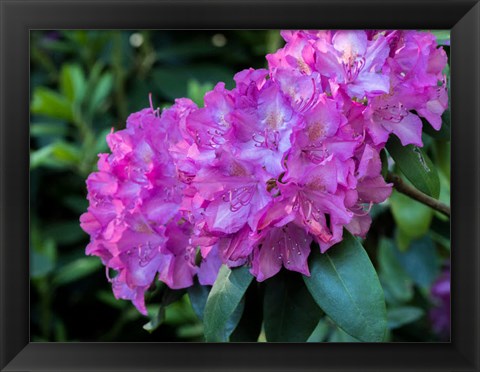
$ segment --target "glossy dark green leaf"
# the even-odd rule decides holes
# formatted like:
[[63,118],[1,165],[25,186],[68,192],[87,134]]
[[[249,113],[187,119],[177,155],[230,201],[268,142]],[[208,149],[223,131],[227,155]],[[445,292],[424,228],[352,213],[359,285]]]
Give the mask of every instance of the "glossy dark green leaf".
[[404,306],[402,307],[395,307],[387,309],[387,315],[388,325],[389,329],[394,329],[399,328],[405,325],[415,321],[422,317],[424,315],[424,311],[420,308],[409,306]]
[[415,187],[422,192],[434,198],[438,198],[440,191],[440,180],[436,168],[430,159],[423,150],[423,149],[413,145],[402,146],[400,140],[394,136],[391,136],[386,146],[389,153],[395,161],[396,164],[402,172]]
[[223,341],[230,341],[233,333],[239,324],[241,320],[245,307],[245,297],[242,297],[242,298],[239,304],[235,309],[234,311],[228,319],[225,326],[224,330]]
[[395,247],[391,241],[386,239],[382,239],[379,244],[378,251],[379,275],[380,280],[384,289],[386,301],[389,303],[404,303],[411,300],[414,294],[413,289],[413,282],[404,270],[398,260],[395,253]]
[[203,315],[208,296],[211,288],[211,286],[205,286],[201,285],[198,281],[195,281],[194,285],[189,287],[187,290],[193,310],[199,319],[203,321]]
[[231,269],[223,265],[220,270],[216,280],[207,299],[204,312],[204,328],[206,341],[211,341],[222,342],[227,341],[233,329],[229,326],[228,321],[239,305],[247,289],[253,278],[249,271],[248,267],[245,266],[238,268]]
[[362,341],[375,342],[383,340],[386,330],[386,314],[384,294],[376,272],[366,252],[360,243],[348,232],[344,230],[344,238],[342,242],[329,249],[326,253],[322,254],[315,248],[310,261],[310,277],[303,277],[312,296],[325,313],[340,327],[350,335]]
[[287,272],[282,272],[269,279],[266,283],[264,299],[264,325],[267,341],[276,342],[305,342],[314,330],[319,320],[323,313],[314,300],[305,286],[300,274]]

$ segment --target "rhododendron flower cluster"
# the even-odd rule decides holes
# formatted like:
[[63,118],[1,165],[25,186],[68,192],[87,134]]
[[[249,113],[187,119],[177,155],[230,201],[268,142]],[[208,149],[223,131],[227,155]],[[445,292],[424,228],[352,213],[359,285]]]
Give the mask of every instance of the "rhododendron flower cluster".
[[107,140],[112,154],[99,154],[98,172],[92,173],[87,180],[89,209],[81,218],[81,226],[92,237],[86,253],[101,257],[116,298],[130,299],[142,313],[146,314],[144,295],[156,278],[174,289],[191,286],[195,275],[201,284],[212,284],[222,263],[232,267],[247,265],[258,281],[266,280],[285,268],[310,276],[307,260],[312,248],[325,252],[342,239],[344,227],[354,235],[365,237],[371,222],[369,210],[373,204],[383,202],[391,194],[391,185],[386,183],[381,174],[380,153],[392,133],[404,144],[422,145],[422,117],[437,131],[441,125],[441,116],[447,106],[446,81],[442,71],[448,61],[445,52],[437,46],[433,34],[414,31],[377,31],[282,31],[286,45],[275,53],[267,55],[268,69],[247,69],[235,75],[235,87],[229,91],[222,82],[204,96],[204,107],[198,107],[189,99],[178,99],[173,106],[160,112],[150,107],[128,117],[126,129],[109,134]]

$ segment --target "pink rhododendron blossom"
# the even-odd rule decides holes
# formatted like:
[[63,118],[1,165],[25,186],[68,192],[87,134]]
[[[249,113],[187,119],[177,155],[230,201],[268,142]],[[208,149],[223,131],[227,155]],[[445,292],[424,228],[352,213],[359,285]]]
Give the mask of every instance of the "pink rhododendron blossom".
[[433,35],[415,31],[281,31],[287,44],[276,52],[267,56],[268,69],[247,69],[234,75],[235,87],[229,91],[222,82],[204,96],[204,107],[198,107],[189,99],[178,99],[172,107],[161,112],[149,108],[133,114],[127,120],[126,129],[109,134],[107,140],[112,154],[100,154],[97,171],[87,178],[89,209],[81,218],[81,227],[92,237],[86,252],[102,258],[116,298],[130,299],[142,313],[146,313],[144,294],[157,278],[173,289],[190,287],[196,275],[202,285],[212,285],[222,263],[230,267],[247,265],[258,281],[266,280],[284,268],[310,276],[307,260],[312,248],[323,253],[342,240],[344,228],[357,236],[366,237],[371,221],[368,211],[373,205],[389,198],[391,187],[381,176],[380,153],[391,135],[397,136],[403,145],[412,144],[422,146],[422,117],[436,130],[440,129],[442,115],[448,105],[444,68],[447,61],[445,52],[437,46]]

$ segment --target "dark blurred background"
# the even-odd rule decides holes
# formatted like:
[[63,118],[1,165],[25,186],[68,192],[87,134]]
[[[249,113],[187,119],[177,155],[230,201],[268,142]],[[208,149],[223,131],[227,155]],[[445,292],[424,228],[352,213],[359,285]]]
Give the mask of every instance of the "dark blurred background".
[[98,258],[83,255],[89,238],[79,227],[79,217],[87,208],[85,180],[89,173],[96,169],[97,153],[109,151],[104,138],[112,128],[123,129],[128,114],[149,106],[150,92],[155,106],[166,107],[176,98],[189,97],[201,105],[204,93],[221,80],[232,89],[234,73],[249,67],[266,67],[265,54],[279,48],[283,42],[276,31],[97,31],[31,31],[31,256],[31,341],[121,341],[202,340],[202,328],[186,299],[169,307],[164,326],[151,334],[141,327],[149,320],[139,314],[129,302],[115,300],[105,276],[105,271]]
[[[150,320],[139,314],[130,302],[115,299],[105,275],[105,269],[98,258],[84,256],[89,237],[79,227],[79,217],[87,208],[85,180],[89,173],[96,170],[97,153],[108,152],[105,136],[112,128],[123,129],[128,114],[149,106],[148,94],[152,94],[154,106],[167,107],[175,98],[188,97],[201,105],[204,93],[221,80],[232,89],[234,73],[246,68],[266,67],[265,55],[278,49],[283,43],[278,31],[31,31],[31,118],[30,127],[31,149],[30,165],[31,219],[31,341],[203,341],[202,325],[193,312],[187,296],[167,307],[164,323],[151,334],[142,327]],[[428,315],[435,302],[430,293],[432,285],[448,261],[450,250],[449,222],[439,214],[399,194],[394,194],[390,201],[373,208],[374,224],[365,245],[379,273],[389,306],[389,323],[392,341],[435,341],[441,339],[432,329]],[[441,172],[442,188],[442,201],[449,203],[450,180],[449,139],[435,139],[425,136],[427,149]],[[329,327],[328,341],[351,341],[347,335],[328,324],[318,331],[312,340],[323,341],[317,333]],[[152,303],[148,308],[153,315],[159,308]]]

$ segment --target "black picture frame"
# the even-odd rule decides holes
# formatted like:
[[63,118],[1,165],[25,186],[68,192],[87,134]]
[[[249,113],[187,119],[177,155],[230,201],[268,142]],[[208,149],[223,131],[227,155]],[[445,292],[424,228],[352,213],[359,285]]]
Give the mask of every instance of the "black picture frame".
[[[139,371],[356,371],[479,371],[479,314],[480,310],[479,267],[480,129],[480,5],[477,0],[414,0],[402,1],[344,0],[222,1],[214,0],[140,1],[104,0],[0,0],[0,232],[0,370],[5,371]],[[452,179],[452,331],[450,343],[322,344],[247,343],[243,344],[127,343],[29,343],[29,31],[33,29],[77,29],[221,29],[350,28],[451,29]]]

